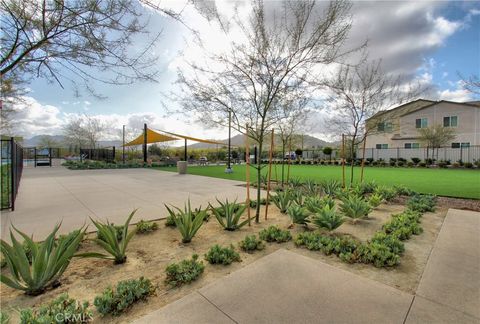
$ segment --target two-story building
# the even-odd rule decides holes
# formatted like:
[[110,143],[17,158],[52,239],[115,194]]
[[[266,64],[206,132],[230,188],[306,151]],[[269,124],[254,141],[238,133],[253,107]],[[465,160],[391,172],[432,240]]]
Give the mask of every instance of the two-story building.
[[448,144],[448,147],[455,148],[475,146],[480,144],[480,101],[460,103],[442,100],[438,101],[419,99],[386,111],[379,112],[368,120],[367,125],[371,128],[367,138],[366,147],[380,149],[394,148],[411,149],[422,147],[418,130],[424,128],[439,124],[445,127],[451,127],[455,129],[455,139]]

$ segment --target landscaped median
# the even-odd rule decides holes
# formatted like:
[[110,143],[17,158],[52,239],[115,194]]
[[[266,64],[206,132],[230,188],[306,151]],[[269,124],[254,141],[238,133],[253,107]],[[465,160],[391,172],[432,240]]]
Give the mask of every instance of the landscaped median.
[[[101,221],[94,221],[97,232],[85,234],[85,227],[64,236],[56,237],[57,227],[44,242],[33,242],[29,237],[30,233],[21,233],[13,229],[12,243],[1,242],[5,262],[2,266],[2,311],[26,324],[39,319],[47,321],[67,313],[85,319],[96,319],[104,322],[129,321],[175,300],[210,282],[246,265],[280,248],[288,249],[396,287],[407,292],[413,292],[419,281],[428,254],[439,231],[446,210],[435,211],[435,197],[419,195],[404,187],[391,188],[368,182],[345,191],[336,181],[318,183],[310,180],[305,184],[294,182],[273,194],[268,219],[257,224],[252,219],[249,226],[246,205],[233,201],[217,200],[204,209],[193,205],[187,200],[184,206],[165,205],[169,215],[166,220],[151,222],[135,220],[135,211],[128,215],[124,224],[112,224]],[[415,235],[423,235],[422,240],[416,240]]]

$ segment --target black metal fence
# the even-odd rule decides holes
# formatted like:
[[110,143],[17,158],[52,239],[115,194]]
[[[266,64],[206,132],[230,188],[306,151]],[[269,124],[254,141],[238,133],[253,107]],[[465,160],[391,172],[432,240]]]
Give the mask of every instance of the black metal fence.
[[[474,162],[480,160],[480,146],[461,147],[457,148],[448,147],[434,148],[436,150],[424,148],[413,148],[409,149],[405,148],[391,148],[385,149],[367,148],[365,151],[365,158],[368,159],[389,161],[391,159],[398,159],[400,158],[409,161],[413,158],[417,158],[421,160],[432,159],[439,161],[441,160],[445,161],[456,162],[460,161],[473,163]],[[356,153],[358,158],[362,158],[362,150],[358,149]]]
[[84,159],[102,161],[109,162],[113,162],[115,159],[115,147],[110,148],[112,149],[108,148],[86,149],[84,149],[80,148],[80,156],[82,160]]
[[52,166],[53,164],[52,160],[61,158],[60,153],[60,148],[46,148],[28,147],[23,149],[24,157],[24,162],[28,166],[31,162],[34,167],[41,166]]
[[9,209],[14,210],[15,208],[15,202],[23,170],[23,147],[17,143],[13,137],[9,139],[1,139],[0,149],[1,153],[1,210]]

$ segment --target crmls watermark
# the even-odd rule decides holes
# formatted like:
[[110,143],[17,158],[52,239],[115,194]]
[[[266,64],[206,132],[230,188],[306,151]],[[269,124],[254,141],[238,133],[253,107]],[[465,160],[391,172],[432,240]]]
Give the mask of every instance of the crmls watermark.
[[93,320],[93,315],[92,313],[84,314],[78,314],[62,313],[58,313],[55,315],[55,319],[57,323],[72,322],[81,322],[83,323],[88,322]]

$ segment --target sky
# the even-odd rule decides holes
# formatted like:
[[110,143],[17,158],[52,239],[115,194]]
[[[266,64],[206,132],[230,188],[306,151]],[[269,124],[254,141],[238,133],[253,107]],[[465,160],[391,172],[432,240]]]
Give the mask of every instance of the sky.
[[[348,42],[352,44],[359,44],[368,39],[370,59],[382,59],[383,68],[389,72],[405,75],[430,85],[432,90],[425,99],[459,101],[480,100],[472,94],[462,89],[459,74],[467,76],[480,75],[480,2],[468,1],[355,1],[351,11],[353,23]],[[154,128],[202,138],[222,139],[227,137],[227,129],[214,129],[205,127],[184,115],[171,113],[178,107],[165,96],[176,90],[175,82],[178,68],[184,66],[185,59],[192,60],[201,59],[202,51],[193,44],[193,37],[190,31],[179,23],[149,8],[141,8],[144,18],[149,20],[148,29],[153,33],[162,29],[162,35],[152,51],[159,57],[156,68],[161,72],[156,83],[138,83],[126,86],[116,86],[97,83],[91,85],[107,99],[97,99],[84,93],[78,98],[70,85],[65,84],[65,89],[54,83],[49,83],[42,79],[35,79],[28,85],[29,91],[25,99],[25,104],[17,106],[15,133],[28,138],[37,135],[61,135],[63,125],[74,116],[86,114],[99,118],[111,127],[104,139],[112,140],[120,138],[120,130],[124,124],[132,134],[138,132],[145,121]],[[210,48],[221,49],[226,40],[221,38],[216,26],[211,24],[184,0],[162,0],[161,5],[181,12],[188,26],[198,31]],[[220,13],[231,14],[233,6],[230,1],[216,1]],[[308,133],[325,139],[329,137],[321,131],[323,125],[318,125],[318,129],[311,129]],[[249,1],[239,3],[243,13],[248,13]],[[145,37],[135,40],[134,46],[140,47],[146,43]],[[265,1],[266,6],[276,6],[278,2]]]

